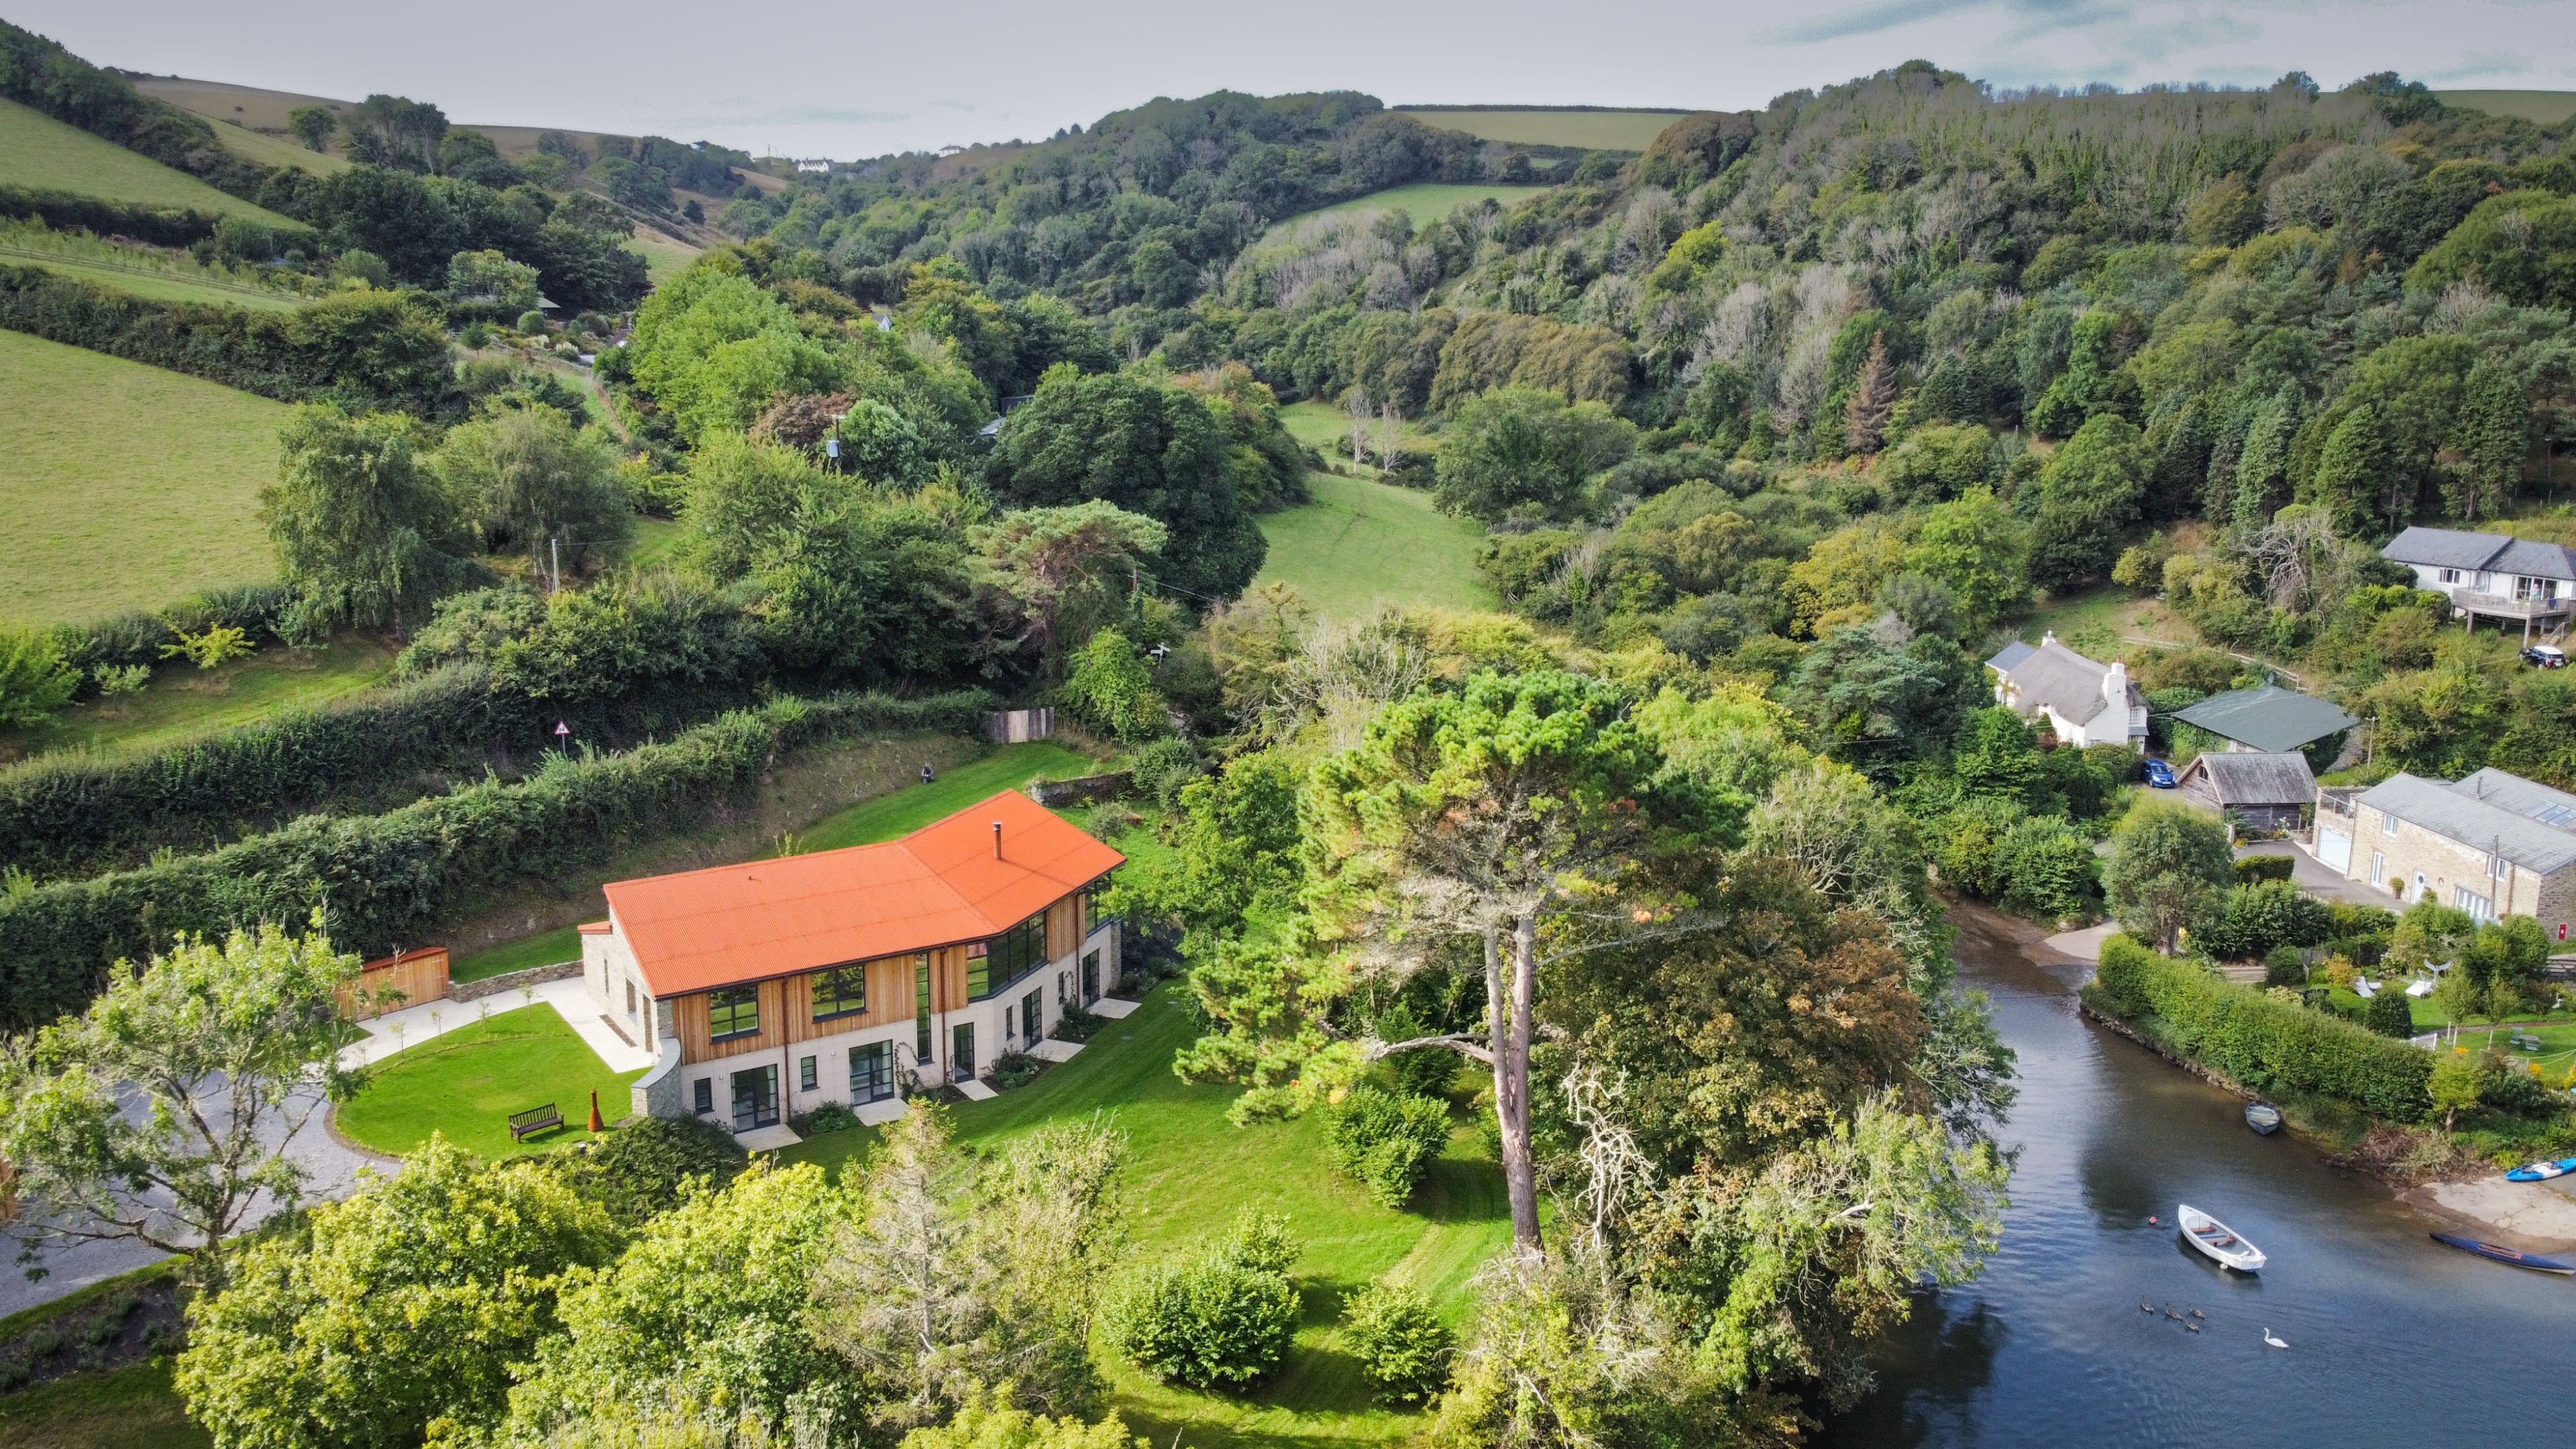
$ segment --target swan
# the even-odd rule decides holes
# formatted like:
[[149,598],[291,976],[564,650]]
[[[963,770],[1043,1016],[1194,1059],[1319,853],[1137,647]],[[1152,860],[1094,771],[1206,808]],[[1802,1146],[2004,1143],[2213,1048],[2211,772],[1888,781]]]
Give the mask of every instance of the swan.
[[2156,1310],[2154,1306],[2150,1301],[2142,1299],[2139,1306],[2142,1312],[2153,1314]]
[[2263,1339],[2266,1344],[2277,1349],[2285,1349],[2290,1346],[2283,1340],[2273,1335],[2267,1325],[2263,1330]]

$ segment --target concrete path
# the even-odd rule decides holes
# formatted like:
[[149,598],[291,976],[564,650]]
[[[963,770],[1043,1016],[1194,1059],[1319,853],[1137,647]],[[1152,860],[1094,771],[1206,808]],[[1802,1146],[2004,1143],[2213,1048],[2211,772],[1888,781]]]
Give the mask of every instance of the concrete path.
[[970,1101],[982,1102],[995,1099],[998,1093],[979,1079],[969,1078],[954,1084],[959,1093]]
[[2325,865],[2291,840],[2266,840],[2238,846],[2236,858],[2287,856],[2293,863],[2292,881],[2305,892],[2318,898],[2341,903],[2397,908],[2396,899],[2384,891],[2371,889],[2366,883],[2348,879]]
[[2098,964],[2102,944],[2120,929],[2115,922],[2106,922],[2091,927],[2047,936],[2044,943],[2049,948],[2077,961]]
[[1121,1019],[1131,1014],[1140,1007],[1140,1003],[1113,997],[1103,997],[1087,1008],[1095,1014],[1112,1019]]
[[[0,1262],[0,1316],[60,1298],[85,1285],[148,1265],[165,1255],[132,1240],[58,1245],[39,1259],[48,1276],[32,1284],[16,1268]],[[506,992],[472,1002],[439,1001],[407,1007],[362,1024],[367,1037],[343,1050],[343,1063],[352,1066],[374,1065],[408,1048],[524,1004],[520,994]],[[326,1111],[315,1111],[296,1134],[283,1139],[283,1153],[305,1170],[308,1202],[345,1197],[357,1189],[361,1167],[390,1174],[399,1164],[346,1143],[329,1130]],[[528,992],[529,1002],[550,1005],[613,1071],[625,1072],[651,1066],[655,1054],[623,1041],[601,1015],[578,977],[541,984]],[[254,1209],[252,1223],[263,1220],[271,1209],[265,1205]],[[8,1251],[14,1256],[15,1240],[7,1240]]]

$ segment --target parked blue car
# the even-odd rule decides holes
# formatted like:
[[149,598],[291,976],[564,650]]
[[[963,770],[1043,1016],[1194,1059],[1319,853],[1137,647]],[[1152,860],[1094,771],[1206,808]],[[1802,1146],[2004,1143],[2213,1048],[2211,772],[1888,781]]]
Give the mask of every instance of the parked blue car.
[[2144,780],[2151,787],[2161,789],[2171,789],[2176,787],[2176,778],[2168,762],[2157,759],[2149,759],[2144,762]]

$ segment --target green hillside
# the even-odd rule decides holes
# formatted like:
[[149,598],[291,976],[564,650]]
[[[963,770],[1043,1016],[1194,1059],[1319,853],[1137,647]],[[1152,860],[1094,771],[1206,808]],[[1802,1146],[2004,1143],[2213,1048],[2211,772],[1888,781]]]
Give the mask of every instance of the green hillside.
[[254,509],[257,490],[274,475],[285,405],[195,378],[13,332],[0,331],[0,459],[0,560],[0,618],[32,622],[90,618],[128,609],[159,607],[198,589],[271,577],[275,566]]
[[2576,115],[2576,91],[2514,90],[2441,90],[2434,93],[2444,104],[2480,110],[2493,114],[2520,117],[2542,125],[2556,125]]
[[209,213],[247,215],[281,228],[296,225],[290,219],[225,194],[181,172],[16,103],[0,99],[0,185],[67,192],[136,204],[191,208]]
[[1365,479],[1310,472],[1307,481],[1314,501],[1261,518],[1270,553],[1253,587],[1284,581],[1298,589],[1322,614],[1345,618],[1362,616],[1381,604],[1491,608],[1496,599],[1474,564],[1483,533],[1473,522],[1439,513],[1428,494]]
[[1642,151],[1665,129],[1688,112],[1677,111],[1590,110],[1508,107],[1465,110],[1399,107],[1427,125],[1464,132],[1482,139],[1515,145],[1539,145],[1608,150]]
[[1506,209],[1549,188],[1531,185],[1426,183],[1383,190],[1284,219],[1273,226],[1255,245],[1278,245],[1299,229],[1324,218],[1347,218],[1364,221],[1392,210],[1403,209],[1418,227],[1440,219],[1461,208],[1493,199]]

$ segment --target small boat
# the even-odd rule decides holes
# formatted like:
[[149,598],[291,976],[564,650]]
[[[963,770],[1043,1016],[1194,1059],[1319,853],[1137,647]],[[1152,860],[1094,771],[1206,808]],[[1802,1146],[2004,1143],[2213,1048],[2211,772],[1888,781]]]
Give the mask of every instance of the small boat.
[[2498,1262],[2542,1272],[2564,1275],[2576,1275],[2576,1265],[2562,1260],[2531,1254],[2458,1235],[2436,1232],[2429,1235],[2434,1241]]
[[2278,1109],[2268,1104],[2257,1102],[2248,1104],[2244,1111],[2244,1118],[2248,1126],[2260,1135],[2270,1135],[2279,1130],[2283,1119]]
[[2178,1219],[2185,1235],[2194,1247],[2223,1266],[2250,1274],[2258,1272],[2266,1262],[2266,1256],[2251,1243],[2241,1238],[2220,1221],[2184,1203],[2178,1210]]
[[2537,1161],[2520,1168],[2505,1173],[2506,1181],[2521,1183],[2546,1181],[2576,1171],[2576,1157]]

